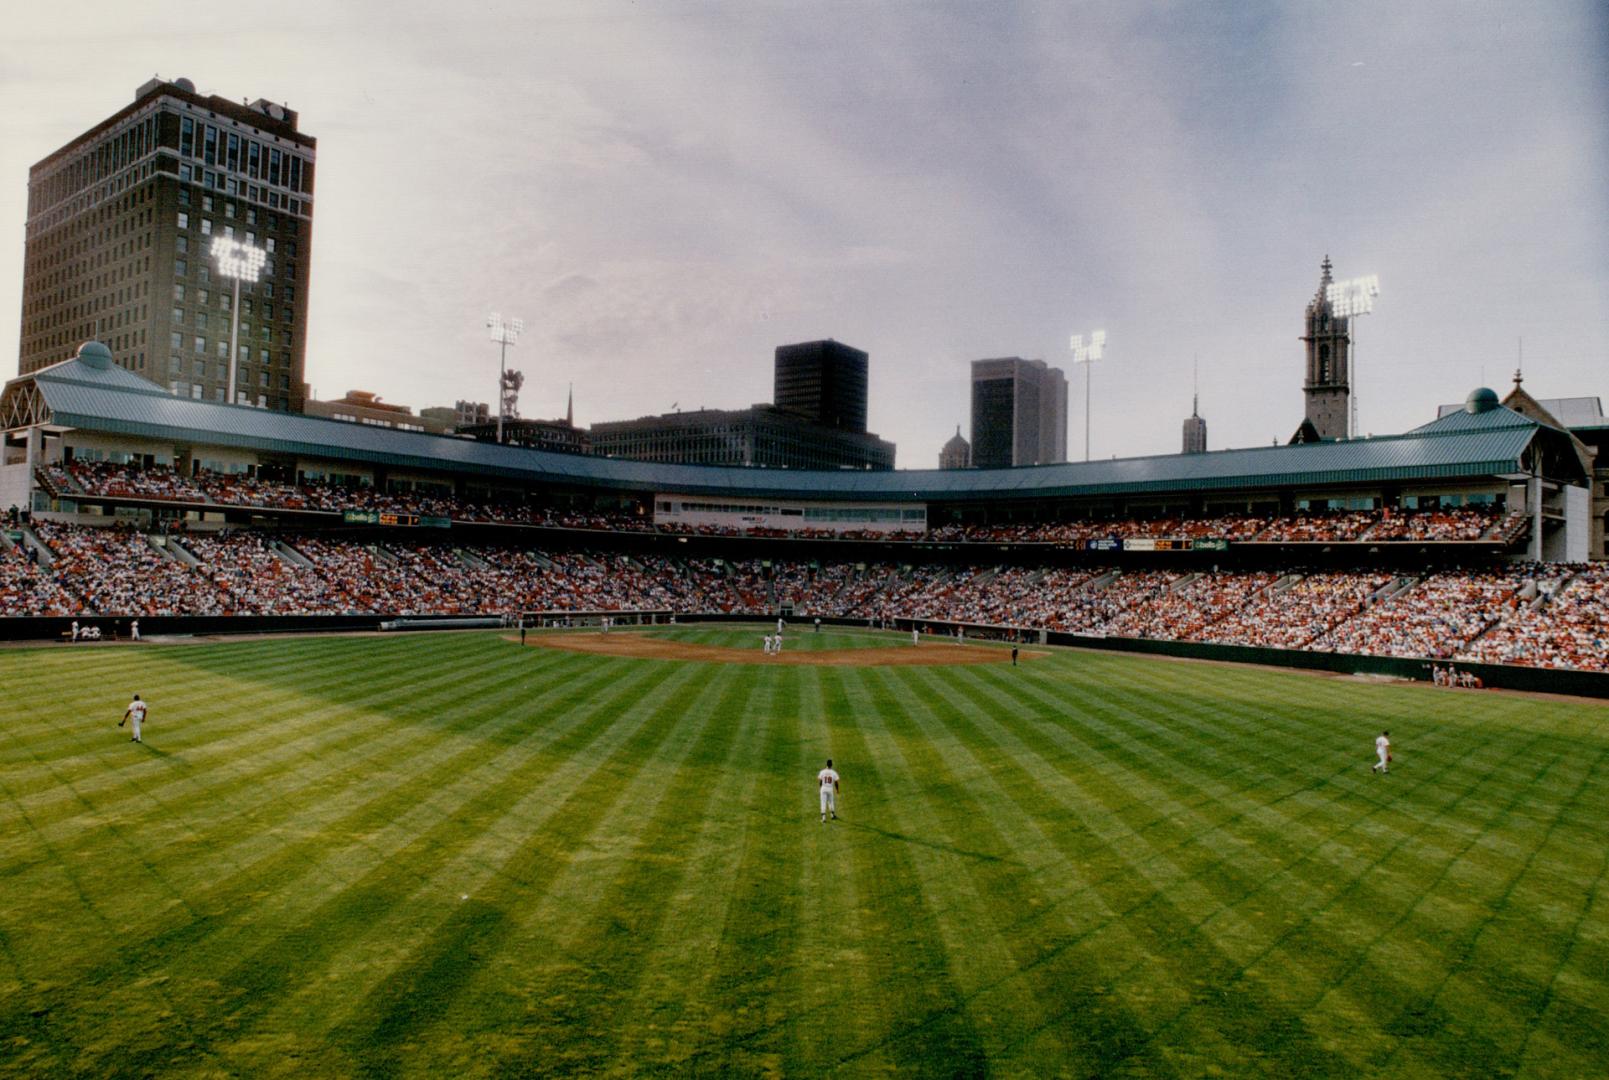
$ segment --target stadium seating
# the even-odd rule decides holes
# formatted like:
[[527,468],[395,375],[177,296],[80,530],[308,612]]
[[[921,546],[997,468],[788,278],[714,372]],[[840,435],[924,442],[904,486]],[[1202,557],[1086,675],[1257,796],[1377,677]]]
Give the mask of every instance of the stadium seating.
[[[1401,576],[1380,570],[1214,571],[1050,567],[990,562],[928,563],[707,559],[485,543],[462,544],[409,531],[358,536],[311,532],[177,531],[168,536],[36,520],[33,531],[53,555],[52,566],[34,566],[19,547],[0,550],[0,615],[114,616],[344,614],[512,615],[517,613],[646,610],[769,616],[789,604],[796,616],[908,620],[1349,653],[1609,670],[1609,571],[1601,567],[1508,566]],[[83,487],[123,481],[113,470],[83,469],[70,474]],[[160,473],[142,480],[143,490],[178,490],[184,482]],[[1468,530],[1480,523],[1451,515],[1426,528]],[[552,520],[593,528],[598,520],[562,515]],[[1288,522],[1271,525],[1283,535],[1313,534]],[[1364,527],[1349,518],[1330,519],[1341,533]]]

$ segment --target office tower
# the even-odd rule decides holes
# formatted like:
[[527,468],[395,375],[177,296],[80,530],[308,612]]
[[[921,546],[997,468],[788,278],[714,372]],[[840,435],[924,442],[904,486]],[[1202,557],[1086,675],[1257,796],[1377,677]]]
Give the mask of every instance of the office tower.
[[778,409],[823,426],[854,433],[866,433],[867,420],[868,353],[829,339],[781,346],[775,350],[774,405]]
[[151,79],[137,90],[133,102],[30,168],[19,369],[23,375],[70,357],[79,342],[98,338],[111,348],[116,363],[181,396],[220,402],[226,398],[233,293],[210,249],[215,239],[230,238],[263,250],[266,260],[259,281],[241,284],[235,400],[262,407],[301,412],[306,398],[305,351],[316,140],[298,131],[296,112],[262,99],[247,105],[197,92],[188,79]]
[[1041,360],[1029,360],[1013,357],[973,361],[972,366],[972,464],[978,468],[990,468],[1066,462],[1067,420],[1067,382],[1061,369],[1049,367]]
[[824,470],[837,469],[888,470],[894,467],[896,446],[871,433],[842,430],[813,422],[763,403],[739,410],[703,409],[621,421],[594,423],[589,431],[592,454],[659,462]]
[[1199,406],[1197,398],[1193,403],[1192,415],[1184,420],[1182,434],[1182,453],[1187,454],[1205,453],[1207,448],[1207,422],[1199,416]]

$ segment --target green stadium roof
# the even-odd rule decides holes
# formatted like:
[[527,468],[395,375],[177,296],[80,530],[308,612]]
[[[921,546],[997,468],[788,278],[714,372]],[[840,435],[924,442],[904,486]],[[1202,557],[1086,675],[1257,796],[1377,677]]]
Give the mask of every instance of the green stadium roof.
[[1487,478],[1524,472],[1521,457],[1534,439],[1568,438],[1501,405],[1476,413],[1459,410],[1406,434],[1364,439],[991,470],[809,471],[653,463],[556,453],[177,397],[100,356],[83,355],[11,381],[0,396],[0,413],[15,428],[25,394],[53,425],[193,445],[236,448],[322,461],[344,461],[398,469],[447,472],[531,485],[710,496],[882,501],[984,501],[1356,486],[1366,484]]

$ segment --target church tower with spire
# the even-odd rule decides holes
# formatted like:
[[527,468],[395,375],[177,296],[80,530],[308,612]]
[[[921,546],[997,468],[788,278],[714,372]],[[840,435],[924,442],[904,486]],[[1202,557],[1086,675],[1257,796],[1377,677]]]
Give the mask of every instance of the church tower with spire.
[[1333,316],[1328,290],[1333,282],[1331,261],[1326,254],[1321,267],[1321,279],[1317,292],[1305,310],[1305,333],[1301,338],[1305,346],[1306,372],[1304,391],[1306,398],[1306,419],[1296,441],[1309,429],[1323,440],[1344,439],[1349,435],[1349,369],[1350,351],[1349,318]]

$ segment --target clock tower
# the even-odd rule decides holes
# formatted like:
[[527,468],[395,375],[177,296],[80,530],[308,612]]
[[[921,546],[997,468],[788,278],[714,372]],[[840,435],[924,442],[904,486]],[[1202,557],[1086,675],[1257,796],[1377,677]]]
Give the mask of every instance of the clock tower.
[[1318,290],[1305,310],[1305,333],[1300,340],[1305,344],[1306,374],[1304,389],[1306,400],[1306,420],[1322,440],[1345,439],[1349,433],[1349,369],[1350,349],[1349,318],[1334,316],[1328,292],[1333,281],[1331,263],[1327,254],[1322,263],[1322,272]]

